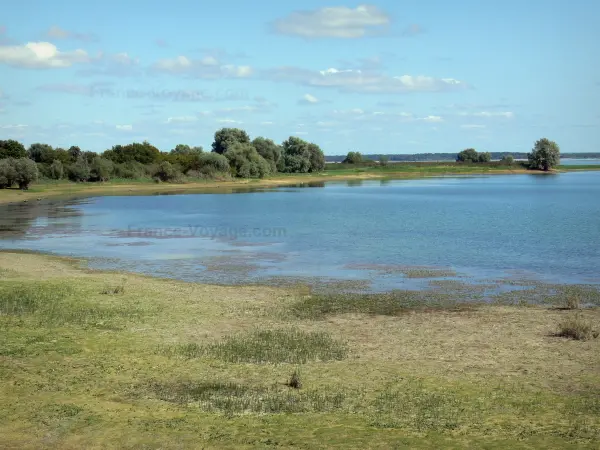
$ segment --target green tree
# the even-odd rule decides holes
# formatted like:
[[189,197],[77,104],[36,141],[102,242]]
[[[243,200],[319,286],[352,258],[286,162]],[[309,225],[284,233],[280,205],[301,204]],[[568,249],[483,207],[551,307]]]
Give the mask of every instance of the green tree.
[[362,162],[363,161],[362,154],[359,152],[349,151],[351,152],[348,152],[346,157],[343,161],[343,163],[350,164],[357,164]]
[[514,162],[514,158],[511,154],[503,156],[500,162],[503,165],[512,165]]
[[308,143],[300,138],[292,136],[282,143],[283,153],[278,168],[281,172],[290,173],[308,173],[311,169],[311,152]]
[[70,161],[74,163],[82,152],[79,146],[71,146],[68,151],[70,159]]
[[309,143],[308,148],[310,155],[310,172],[320,172],[324,170],[325,166],[325,157],[323,152],[319,146],[313,143]]
[[560,164],[560,150],[557,143],[546,138],[542,138],[536,142],[533,149],[528,155],[529,165],[530,169],[534,169],[547,171]]
[[22,158],[28,156],[24,146],[19,142],[15,140],[0,140],[0,159],[9,158]]
[[83,154],[80,154],[77,159],[75,163],[68,167],[68,175],[71,180],[78,182],[84,182],[89,180],[91,172],[90,167],[87,160]]
[[14,168],[16,173],[16,182],[21,190],[27,190],[32,182],[38,180],[38,168],[35,162],[28,158],[20,158],[15,160],[14,164]]
[[214,141],[212,144],[212,151],[220,154],[224,154],[229,148],[231,146],[236,143],[245,144],[250,144],[250,139],[246,131],[236,128],[222,128],[215,133],[214,137]]
[[273,140],[262,137],[256,137],[252,142],[252,144],[256,149],[260,156],[261,156],[270,164],[271,168],[271,173],[277,172],[277,165],[281,157],[282,151],[281,146],[277,145]]
[[196,163],[193,170],[195,170],[207,176],[216,176],[230,173],[230,166],[228,158],[226,156],[216,153],[204,153],[197,156]]
[[28,150],[28,157],[37,163],[45,162],[42,160],[45,158],[49,158],[53,156],[53,149],[51,145],[40,143],[31,144]]
[[479,157],[478,153],[475,149],[471,148],[461,151],[457,156],[457,161],[460,162],[477,162],[479,161]]
[[[109,159],[115,163],[119,164],[131,161],[136,161],[143,164],[151,164],[157,162],[161,155],[160,150],[152,145],[147,140],[142,143],[135,142],[124,146],[120,145],[113,146],[112,149],[105,151],[102,156],[107,159]],[[92,158],[87,160],[90,162],[97,154],[93,154]]]
[[486,163],[491,161],[491,153],[487,152],[482,152],[478,154],[478,162],[482,163]]
[[381,166],[387,166],[389,162],[389,157],[386,155],[380,155],[379,160],[380,167]]
[[177,180],[181,175],[172,164],[167,161],[162,161],[158,166],[154,174],[154,178],[164,182],[168,182]]
[[49,174],[50,178],[57,180],[62,179],[64,174],[64,168],[63,163],[59,160],[54,160],[50,166],[49,169]]
[[16,182],[17,178],[17,174],[14,166],[15,160],[12,158],[5,158],[0,160],[0,188],[10,188]]
[[259,155],[256,149],[249,143],[241,143],[237,142],[229,146],[224,155],[228,160],[231,168],[231,173],[235,176],[243,178],[262,178],[270,174],[271,170],[271,166],[263,157]]
[[94,181],[98,181],[103,182],[109,181],[114,172],[114,163],[108,159],[96,156],[92,162],[90,166],[90,179]]
[[203,152],[203,148],[200,146],[190,147],[189,145],[183,144],[179,144],[173,149],[172,149],[170,153],[173,154],[180,155],[199,154]]

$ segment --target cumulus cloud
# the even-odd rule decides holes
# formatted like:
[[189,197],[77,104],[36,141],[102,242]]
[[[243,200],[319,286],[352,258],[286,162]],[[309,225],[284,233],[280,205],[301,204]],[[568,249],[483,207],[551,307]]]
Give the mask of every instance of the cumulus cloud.
[[443,122],[443,118],[440,116],[439,116],[430,115],[423,118],[419,119],[427,122],[437,123],[438,122]]
[[495,112],[484,111],[480,112],[472,112],[474,113],[464,112],[458,114],[462,116],[481,117],[485,118],[500,117],[510,119],[514,118],[514,113],[512,112]]
[[360,5],[355,8],[343,7],[327,7],[310,11],[296,11],[285,17],[277,20],[271,24],[272,30],[279,34],[311,38],[341,38],[346,39],[361,38],[377,32],[385,32],[391,21],[388,14],[377,7],[372,5]]
[[5,64],[13,67],[39,69],[42,68],[62,68],[69,67],[78,63],[86,63],[90,62],[90,57],[86,51],[79,49],[71,51],[59,51],[56,46],[48,42],[31,42],[24,45],[16,45],[12,46],[6,45],[0,45],[0,64]]
[[469,87],[465,82],[451,78],[437,78],[420,75],[416,76],[410,75],[390,76],[378,71],[365,71],[353,69],[342,69],[332,68],[318,71],[288,66],[263,71],[262,76],[273,81],[288,82],[314,87],[330,88],[345,92],[380,94],[397,94],[415,92],[435,92],[466,89]]
[[305,94],[298,102],[299,104],[304,105],[314,105],[320,103],[320,100],[316,97],[310,94]]
[[96,40],[96,36],[92,34],[88,34],[71,31],[68,31],[57,26],[52,26],[45,34],[46,37],[50,39],[65,39],[85,41],[92,41]]
[[247,78],[253,75],[253,69],[249,66],[242,65],[238,66],[230,64],[224,64],[215,57],[211,55],[198,59],[191,59],[185,56],[179,56],[169,59],[162,59],[153,64],[151,69],[155,72],[162,73],[186,75],[195,78],[209,79],[230,78]]

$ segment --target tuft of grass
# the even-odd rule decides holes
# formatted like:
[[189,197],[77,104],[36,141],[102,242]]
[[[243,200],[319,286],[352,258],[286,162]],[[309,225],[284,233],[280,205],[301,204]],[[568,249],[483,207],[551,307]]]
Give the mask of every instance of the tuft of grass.
[[104,295],[117,295],[124,294],[125,292],[125,280],[123,280],[122,283],[116,286],[108,286],[103,289],[100,293]]
[[328,334],[323,332],[306,332],[295,329],[279,329],[277,330],[258,330],[250,333],[227,337],[224,341],[204,345],[200,345],[195,343],[182,345],[167,349],[165,353],[177,355],[190,359],[204,357],[210,357],[233,363],[285,363],[300,364],[312,361],[324,361],[341,360],[346,357],[348,351],[345,344],[335,340]]
[[302,319],[322,319],[332,315],[354,313],[374,315],[397,316],[410,311],[454,311],[471,310],[477,306],[473,303],[459,302],[454,298],[441,293],[420,291],[393,291],[388,293],[376,294],[357,294],[353,293],[333,294],[320,294],[302,298],[291,306],[290,311],[293,316]]
[[178,404],[196,404],[203,410],[207,412],[219,412],[230,416],[239,414],[250,413],[266,414],[331,412],[341,409],[345,404],[347,397],[345,392],[330,392],[283,390],[275,385],[270,387],[258,386],[250,386],[228,382],[176,381],[167,383],[153,382],[141,387],[161,400]]
[[295,369],[290,378],[287,384],[287,386],[288,386],[294,389],[299,389],[303,386],[302,385],[300,377],[300,373],[299,369]]
[[569,338],[576,340],[587,340],[597,338],[600,333],[598,330],[594,330],[591,322],[587,321],[579,314],[578,315],[574,315],[568,318],[559,324],[559,330],[557,336]]
[[13,283],[5,282],[0,288],[0,315],[17,316],[31,314],[41,310],[48,311],[54,310],[60,302],[72,294],[73,290],[68,286],[64,284],[35,282],[21,283]]

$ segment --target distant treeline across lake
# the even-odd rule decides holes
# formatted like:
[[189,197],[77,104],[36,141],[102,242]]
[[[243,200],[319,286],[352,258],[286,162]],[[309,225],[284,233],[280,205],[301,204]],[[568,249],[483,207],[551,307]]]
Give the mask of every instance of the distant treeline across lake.
[[[405,161],[409,162],[420,161],[456,161],[456,153],[420,153],[418,154],[388,154],[389,161],[398,162]],[[600,153],[561,153],[561,159],[600,159]],[[512,155],[516,159],[527,160],[527,153],[511,152],[491,152],[491,156],[492,160],[499,160],[508,155]],[[346,157],[346,155],[333,155],[325,157],[327,162],[342,162]],[[363,159],[368,159],[376,161],[383,155],[379,154],[362,154]]]

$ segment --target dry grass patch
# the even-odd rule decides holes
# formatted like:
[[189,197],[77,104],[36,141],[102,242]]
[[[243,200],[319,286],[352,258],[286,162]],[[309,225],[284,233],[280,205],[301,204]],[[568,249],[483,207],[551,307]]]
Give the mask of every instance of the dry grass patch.
[[586,320],[579,314],[573,315],[563,321],[559,325],[559,329],[557,336],[569,338],[576,340],[588,340],[597,338],[600,334],[600,331],[594,329],[591,321]]

